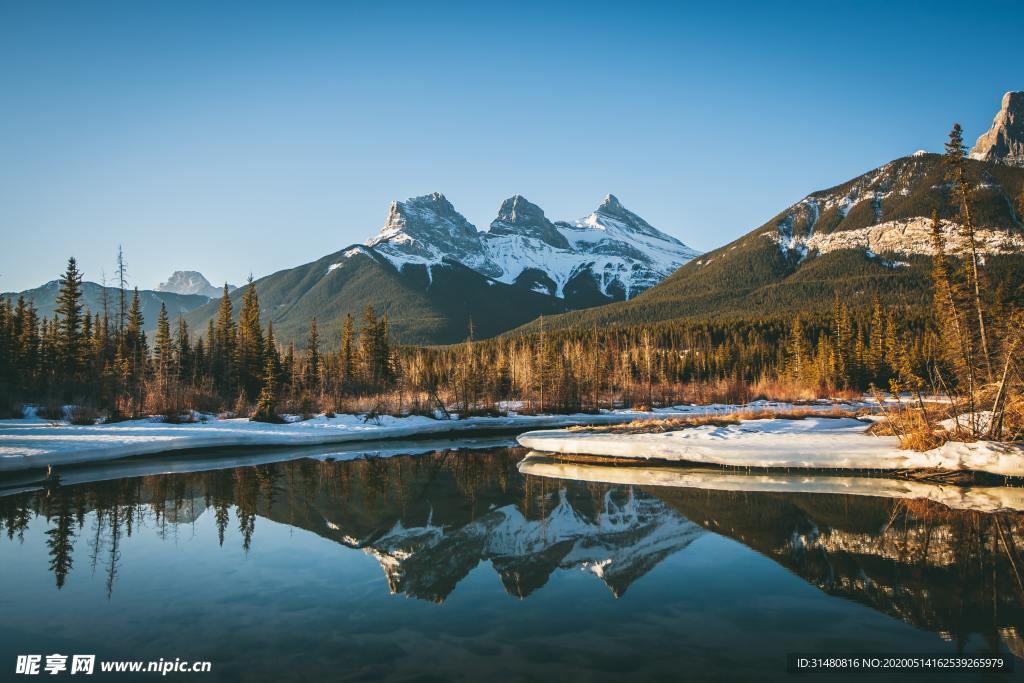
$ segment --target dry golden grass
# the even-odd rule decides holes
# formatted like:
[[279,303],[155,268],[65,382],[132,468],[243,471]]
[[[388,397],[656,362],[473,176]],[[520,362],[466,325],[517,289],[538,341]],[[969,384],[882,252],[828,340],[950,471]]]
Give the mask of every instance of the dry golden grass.
[[859,417],[863,412],[837,408],[825,411],[797,408],[777,411],[759,410],[740,410],[723,414],[709,414],[659,419],[641,419],[622,424],[593,426],[575,426],[567,429],[572,432],[608,433],[613,434],[634,434],[661,433],[706,425],[719,426],[735,425],[744,420],[771,419],[798,420],[813,416],[834,418],[845,417]]
[[884,419],[874,423],[868,431],[872,434],[882,436],[897,436],[900,448],[908,450],[925,451],[939,447],[951,438],[951,434],[937,424],[949,416],[951,409],[948,404],[924,403],[923,411],[918,404],[906,403],[884,411]]

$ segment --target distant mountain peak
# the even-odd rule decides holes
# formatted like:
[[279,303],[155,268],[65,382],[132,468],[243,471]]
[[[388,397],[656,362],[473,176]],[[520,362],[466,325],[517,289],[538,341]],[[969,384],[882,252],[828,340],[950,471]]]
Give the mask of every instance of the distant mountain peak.
[[366,242],[367,246],[374,248],[398,267],[405,263],[428,265],[440,263],[446,258],[450,258],[490,275],[494,271],[481,261],[482,249],[478,230],[440,192],[433,193],[391,203],[385,224],[378,234]]
[[1024,167],[1024,91],[1011,91],[1005,93],[1002,99],[1001,106],[994,119],[991,128],[979,138],[970,152],[970,158],[982,161],[990,161],[1018,167]]
[[[604,230],[614,229],[630,234],[640,234],[660,240],[665,240],[683,246],[678,240],[656,229],[639,216],[626,208],[614,194],[607,194],[595,212],[577,222],[577,226],[593,228]],[[694,251],[691,256],[697,255]]]
[[[166,282],[162,282],[157,286],[156,291],[169,292],[180,294],[197,294],[213,298],[220,297],[223,292],[222,288],[213,286],[199,271],[180,270],[173,272]],[[230,291],[235,290],[234,286],[228,285]]]
[[624,208],[616,196],[609,193],[604,198],[599,206],[599,210],[618,211],[622,211]]
[[542,209],[538,206],[530,202],[520,195],[516,194],[505,200],[501,205],[496,219],[490,224],[489,233],[497,235],[519,235],[538,239],[554,247],[565,249],[569,249],[570,245],[568,241],[546,217]]

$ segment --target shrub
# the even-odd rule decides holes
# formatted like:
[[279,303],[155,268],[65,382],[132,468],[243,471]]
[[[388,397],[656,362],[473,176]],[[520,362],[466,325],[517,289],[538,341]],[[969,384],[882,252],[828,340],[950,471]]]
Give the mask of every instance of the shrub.
[[65,414],[64,407],[61,401],[52,398],[45,401],[37,406],[37,413],[39,417],[49,420],[61,420],[65,419]]
[[95,425],[101,416],[95,407],[90,404],[77,403],[71,407],[69,414],[71,424],[76,425]]

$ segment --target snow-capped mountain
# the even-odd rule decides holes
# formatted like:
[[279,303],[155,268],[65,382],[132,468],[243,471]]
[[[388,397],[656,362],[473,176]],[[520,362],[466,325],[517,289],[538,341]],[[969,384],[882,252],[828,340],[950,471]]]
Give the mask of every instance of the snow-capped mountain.
[[[199,271],[174,271],[166,282],[162,282],[156,287],[156,291],[169,292],[180,294],[199,295],[215,298],[222,296],[222,288],[213,286]],[[229,285],[229,291],[233,291],[236,287]]]
[[440,193],[435,193],[409,199],[403,202],[395,201],[390,205],[386,222],[378,235],[366,242],[367,246],[371,247],[384,256],[400,270],[405,264],[438,265],[448,258],[491,276],[494,272],[485,272],[487,267],[478,230],[455,210],[454,206]]
[[392,204],[383,230],[366,244],[387,258],[400,271],[410,264],[430,268],[454,260],[498,282],[520,285],[567,301],[591,298],[593,303],[629,298],[650,287],[699,254],[675,238],[661,232],[624,207],[615,197],[609,194],[595,211],[574,223],[549,221],[541,208],[516,194],[503,202],[496,217],[486,232],[477,231],[440,192]]

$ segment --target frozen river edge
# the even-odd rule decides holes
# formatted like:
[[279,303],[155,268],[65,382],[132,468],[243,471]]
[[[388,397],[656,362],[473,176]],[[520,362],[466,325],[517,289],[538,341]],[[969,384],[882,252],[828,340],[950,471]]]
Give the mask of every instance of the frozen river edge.
[[938,448],[923,452],[900,449],[897,437],[867,434],[868,424],[859,419],[811,416],[801,420],[767,419],[747,420],[723,426],[706,425],[665,432],[623,434],[560,430],[532,431],[518,436],[518,442],[524,447],[547,453],[706,464],[744,468],[866,470],[938,470],[983,472],[1003,476],[1024,477],[1024,445],[981,441],[972,443],[949,442]]
[[[245,418],[221,419],[208,415],[205,420],[182,424],[171,424],[156,418],[83,426],[38,418],[33,413],[22,419],[0,420],[0,473],[40,468],[74,465],[185,450],[236,447],[308,446],[479,433],[508,433],[582,425],[609,425],[639,420],[733,413],[739,410],[768,412],[793,410],[793,403],[759,401],[744,405],[715,404],[700,406],[680,406],[645,412],[627,410],[607,411],[595,414],[543,415],[510,415],[499,417],[470,417],[463,419],[438,419],[421,416],[367,418],[357,415],[318,416],[311,419],[277,424],[252,422]],[[834,403],[822,401],[799,408],[824,412],[869,407],[868,403]]]

